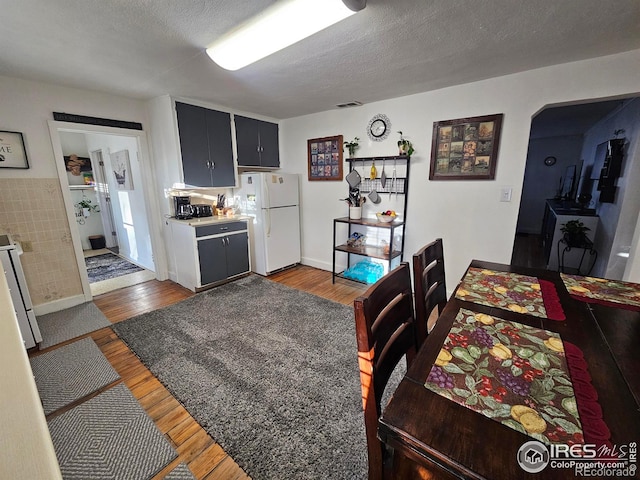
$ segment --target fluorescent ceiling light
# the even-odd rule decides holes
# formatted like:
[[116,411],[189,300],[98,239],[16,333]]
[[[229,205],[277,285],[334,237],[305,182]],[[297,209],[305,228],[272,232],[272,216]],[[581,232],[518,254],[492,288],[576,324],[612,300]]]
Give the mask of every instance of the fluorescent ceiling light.
[[366,6],[366,0],[282,0],[228,33],[207,48],[207,53],[212,60],[226,70],[237,70],[297,42],[354,14]]

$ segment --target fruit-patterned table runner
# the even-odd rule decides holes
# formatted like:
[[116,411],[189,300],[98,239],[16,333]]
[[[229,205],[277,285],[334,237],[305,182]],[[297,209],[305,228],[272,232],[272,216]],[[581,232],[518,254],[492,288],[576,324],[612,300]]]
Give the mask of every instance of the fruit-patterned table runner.
[[426,388],[459,404],[545,443],[584,443],[583,432],[574,391],[565,356],[563,342],[558,334],[465,309],[460,309],[425,384]]
[[612,307],[633,310],[640,310],[640,284],[614,280],[592,277],[588,277],[575,275],[561,274],[561,277],[568,291],[575,299],[591,303],[598,303]]
[[530,315],[557,320],[565,320],[566,318],[553,282],[542,280],[535,277],[506,272],[470,267],[456,292],[456,298],[462,300]]

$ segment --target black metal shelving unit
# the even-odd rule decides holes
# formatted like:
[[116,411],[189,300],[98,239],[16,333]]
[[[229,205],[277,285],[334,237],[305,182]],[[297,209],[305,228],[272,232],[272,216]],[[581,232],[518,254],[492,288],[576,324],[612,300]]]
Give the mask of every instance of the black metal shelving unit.
[[[364,218],[360,219],[352,219],[348,217],[334,218],[333,223],[333,249],[332,282],[338,277],[357,282],[357,280],[343,276],[343,272],[336,272],[336,253],[340,252],[348,254],[347,269],[351,266],[351,255],[356,255],[388,261],[390,266],[392,260],[398,257],[403,260],[404,247],[406,232],[407,201],[410,166],[410,156],[378,156],[376,157],[363,157],[346,159],[349,164],[349,172],[361,164],[364,168],[376,162],[378,166],[382,164],[404,162],[404,176],[396,178],[393,184],[388,177],[383,188],[379,176],[373,180],[369,178],[362,178],[359,188],[361,194],[369,194],[374,188],[381,195],[404,195],[402,217],[389,223],[380,222],[375,219]],[[353,226],[363,226],[369,228],[389,229],[389,250],[386,254],[383,247],[365,245],[361,247],[354,247],[344,243],[336,244],[337,224],[347,224],[349,227],[348,232],[351,237]],[[394,249],[394,234],[397,229],[401,229],[402,235],[399,249]]]

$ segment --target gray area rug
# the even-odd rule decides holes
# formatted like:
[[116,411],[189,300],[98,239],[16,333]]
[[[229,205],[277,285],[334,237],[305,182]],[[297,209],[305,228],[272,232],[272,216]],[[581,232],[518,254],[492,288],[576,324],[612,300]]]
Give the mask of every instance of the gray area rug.
[[192,473],[189,469],[188,466],[181,462],[177,467],[164,477],[167,480],[196,480]]
[[120,378],[120,377],[91,338],[86,338],[30,359],[31,366],[45,414],[47,415],[106,386]]
[[36,317],[43,339],[39,347],[43,349],[112,325],[109,321],[93,302],[89,302],[59,311]]
[[137,272],[144,269],[113,253],[108,253],[85,258],[85,262],[89,279],[89,283],[93,283]]
[[149,479],[175,458],[177,454],[126,387],[120,384],[81,404],[48,422],[49,428],[59,464],[64,479],[92,480],[97,479],[119,479],[136,480]]
[[254,479],[364,479],[367,475],[367,461],[354,321],[352,308],[252,275],[239,280],[196,295],[173,306],[136,317],[114,325],[114,330],[235,461]]

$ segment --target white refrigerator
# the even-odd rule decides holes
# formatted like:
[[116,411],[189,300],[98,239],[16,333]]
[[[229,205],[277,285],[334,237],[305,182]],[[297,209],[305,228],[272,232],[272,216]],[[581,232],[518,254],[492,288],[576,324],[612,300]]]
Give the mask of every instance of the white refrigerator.
[[273,172],[260,172],[256,173],[243,173],[240,177],[240,186],[235,193],[243,213],[252,217],[250,246],[251,268],[253,272],[265,276],[289,266],[299,263],[301,258],[300,247],[299,188],[298,175]]

